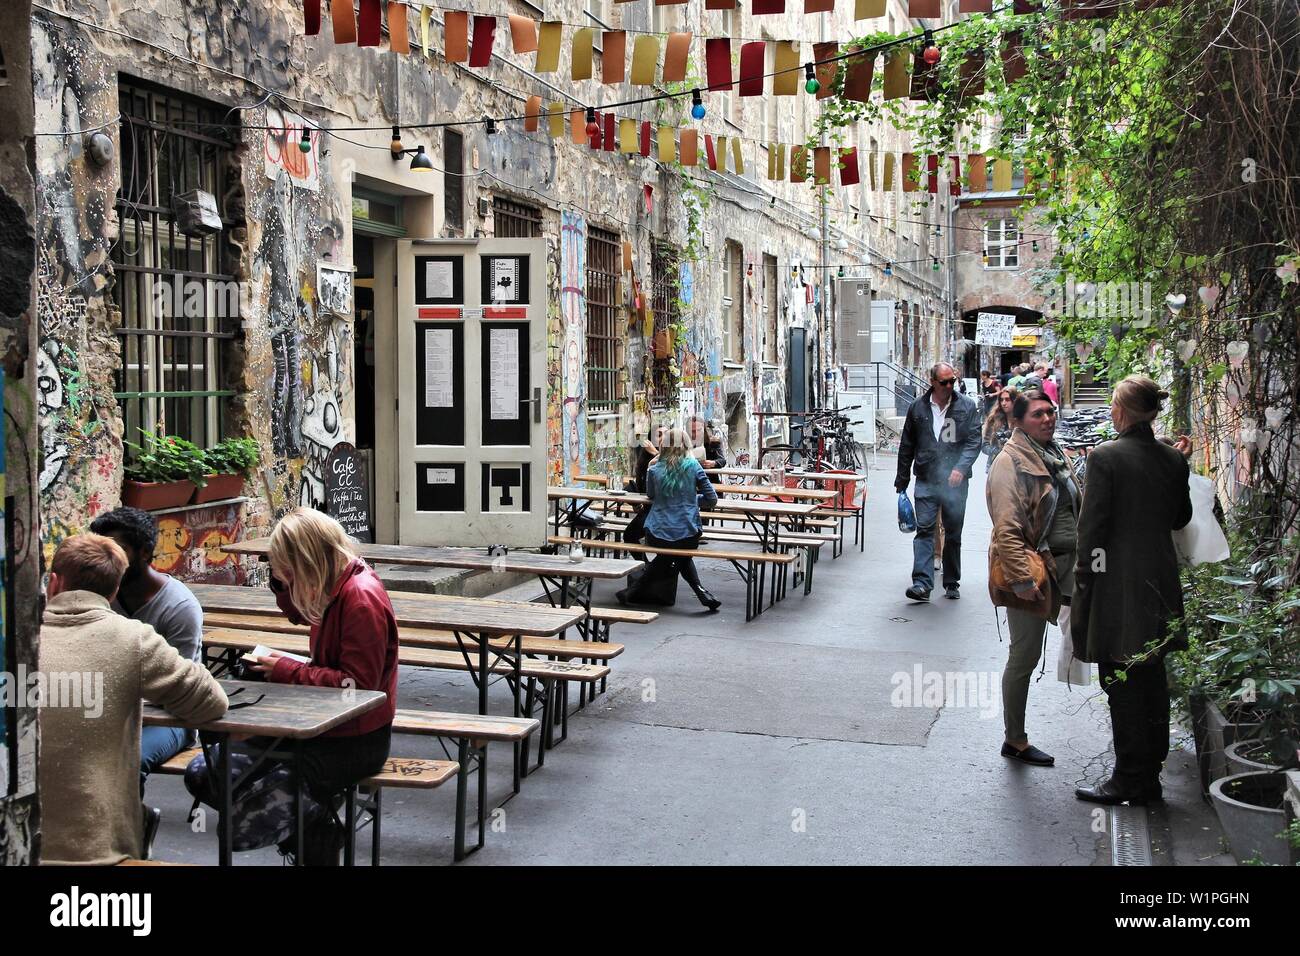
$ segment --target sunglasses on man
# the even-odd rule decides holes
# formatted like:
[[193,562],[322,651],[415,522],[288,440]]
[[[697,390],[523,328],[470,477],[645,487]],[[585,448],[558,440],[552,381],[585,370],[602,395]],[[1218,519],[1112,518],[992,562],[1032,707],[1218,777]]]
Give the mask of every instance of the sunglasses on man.
[[950,386],[955,384],[957,380],[954,376],[949,378],[941,379],[936,380],[936,385],[943,386]]

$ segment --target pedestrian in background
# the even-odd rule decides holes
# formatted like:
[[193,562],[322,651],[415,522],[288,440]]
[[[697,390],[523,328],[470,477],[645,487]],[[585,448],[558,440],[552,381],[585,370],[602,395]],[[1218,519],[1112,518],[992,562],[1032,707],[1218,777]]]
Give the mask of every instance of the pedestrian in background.
[[982,435],[983,449],[987,459],[988,467],[991,471],[993,461],[1011,436],[1013,428],[1011,417],[1013,405],[1020,393],[1016,388],[1009,386],[999,391],[996,407],[985,420]]
[[1040,767],[1054,765],[1054,758],[1028,742],[1025,726],[1029,680],[1044,651],[1047,622],[1057,620],[1063,603],[1070,603],[1076,558],[1077,522],[1081,494],[1062,449],[1055,443],[1056,407],[1041,390],[1029,390],[1016,397],[1011,412],[1015,430],[991,465],[985,493],[993,526],[989,550],[989,592],[995,607],[1005,607],[1010,635],[1009,657],[1002,680],[1005,737],[1001,755]]
[[895,487],[898,494],[907,491],[913,471],[916,478],[915,504],[916,528],[912,584],[904,594],[912,601],[928,601],[934,577],[935,526],[941,515],[943,527],[942,565],[945,596],[950,599],[960,598],[960,548],[969,481],[981,442],[979,410],[971,397],[954,393],[958,375],[949,363],[938,363],[930,370],[930,388],[909,407],[900,441]]
[[1111,714],[1116,764],[1109,780],[1076,789],[1078,799],[1104,804],[1137,803],[1161,799],[1160,774],[1169,744],[1169,696],[1164,659],[1168,652],[1187,648],[1185,633],[1169,634],[1169,622],[1183,616],[1182,590],[1172,532],[1187,525],[1193,515],[1188,485],[1189,467],[1181,451],[1157,441],[1152,426],[1169,394],[1149,378],[1132,374],[1114,388],[1111,413],[1119,438],[1101,444],[1089,455],[1078,541],[1077,583],[1070,622],[1075,658],[1097,664]]
[[1060,403],[1060,388],[1055,376],[1055,369],[1044,365],[1042,371],[1042,389],[1045,395],[1055,404],[1059,407]]

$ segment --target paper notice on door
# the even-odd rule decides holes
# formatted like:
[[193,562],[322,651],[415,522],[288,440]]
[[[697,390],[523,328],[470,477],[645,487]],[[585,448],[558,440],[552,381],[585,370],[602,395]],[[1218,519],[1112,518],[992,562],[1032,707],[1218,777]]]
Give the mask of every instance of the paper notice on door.
[[452,408],[454,403],[453,337],[451,329],[425,329],[424,367],[425,377],[424,404],[425,408]]
[[426,472],[426,480],[427,484],[436,485],[454,485],[456,482],[456,473],[454,468],[429,468]]
[[491,328],[490,333],[490,419],[495,420],[516,420],[520,417],[519,380],[519,331],[512,328]]
[[449,261],[430,260],[425,262],[425,286],[424,293],[426,301],[449,300],[454,297],[454,264]]
[[494,303],[511,303],[519,301],[518,278],[518,259],[511,257],[496,257],[491,260],[490,276],[491,284],[491,298]]

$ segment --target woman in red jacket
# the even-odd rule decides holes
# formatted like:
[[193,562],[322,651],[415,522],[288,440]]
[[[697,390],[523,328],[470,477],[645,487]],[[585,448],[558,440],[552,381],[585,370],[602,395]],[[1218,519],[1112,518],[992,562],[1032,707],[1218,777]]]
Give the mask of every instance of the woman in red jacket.
[[271,534],[269,552],[272,586],[282,607],[289,603],[295,616],[310,623],[310,662],[301,662],[274,652],[249,666],[273,682],[384,691],[387,696],[383,704],[317,737],[299,743],[297,765],[310,795],[320,803],[333,806],[342,790],[379,771],[388,757],[396,702],[398,655],[398,631],[390,600],[378,576],[356,555],[351,541],[337,521],[320,512],[300,507],[282,518]]

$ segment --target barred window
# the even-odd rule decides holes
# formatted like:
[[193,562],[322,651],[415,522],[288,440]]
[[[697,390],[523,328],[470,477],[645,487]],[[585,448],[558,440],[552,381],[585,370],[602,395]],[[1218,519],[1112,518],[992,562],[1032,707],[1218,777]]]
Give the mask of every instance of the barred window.
[[995,219],[984,222],[984,269],[1012,268],[1018,266],[1018,249],[1019,235],[1017,222],[1013,219]]
[[444,129],[444,222],[445,228],[459,234],[463,231],[465,223],[464,208],[464,147],[462,134],[448,127]]
[[[656,337],[666,331],[680,319],[678,302],[680,283],[680,257],[678,252],[666,244],[657,242],[652,245],[651,268],[651,294],[650,303],[653,314],[654,333]],[[653,360],[650,402],[653,407],[664,408],[675,398],[673,390],[668,358],[657,358]]]
[[587,404],[591,410],[612,409],[621,399],[620,379],[624,363],[624,330],[626,323],[619,320],[619,284],[621,268],[621,249],[619,236],[615,233],[589,226],[587,243],[586,284],[587,328],[586,332]]
[[494,196],[493,201],[494,233],[497,238],[540,238],[542,234],[542,218],[540,208],[500,196]]
[[[234,174],[233,143],[239,139],[222,128],[233,120],[226,107],[134,81],[122,80],[119,86],[121,182],[116,205],[122,231],[113,251],[116,279],[113,296],[121,319],[117,330],[123,362],[116,373],[114,393],[122,413],[126,440],[140,442],[140,429],[173,434],[207,447],[221,439],[234,392],[226,387],[225,364],[238,332],[240,295],[235,273],[237,250],[224,240],[226,229],[243,224],[228,217],[226,184]],[[199,189],[215,197],[222,231],[188,236],[180,231],[173,199]]]

